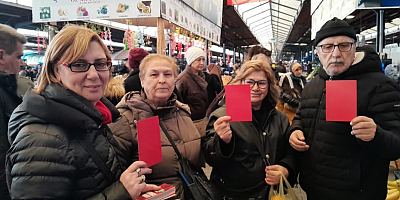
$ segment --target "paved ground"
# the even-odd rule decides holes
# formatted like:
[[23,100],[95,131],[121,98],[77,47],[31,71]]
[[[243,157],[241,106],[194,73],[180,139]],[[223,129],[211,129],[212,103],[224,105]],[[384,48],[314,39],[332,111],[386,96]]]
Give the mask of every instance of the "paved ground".
[[[306,194],[305,193],[298,184],[294,188],[294,190],[299,199],[300,200],[307,200]],[[391,162],[391,166],[389,168],[388,180],[391,181],[395,180],[394,179],[394,174],[393,172],[397,169],[394,166],[393,162]],[[209,178],[211,171],[212,168],[206,164],[206,168],[203,168],[204,171],[208,178]]]

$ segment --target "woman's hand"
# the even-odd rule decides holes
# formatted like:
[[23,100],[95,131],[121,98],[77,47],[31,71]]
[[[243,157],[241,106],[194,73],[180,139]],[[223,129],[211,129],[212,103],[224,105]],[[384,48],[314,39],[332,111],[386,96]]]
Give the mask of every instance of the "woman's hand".
[[162,189],[158,186],[152,184],[146,185],[145,180],[145,175],[143,174],[152,174],[152,169],[148,168],[146,163],[142,161],[136,161],[127,168],[121,175],[120,180],[123,185],[130,195],[132,199],[136,199],[142,192],[146,192],[151,190],[155,190]]
[[232,136],[232,132],[230,128],[229,122],[231,119],[231,117],[229,116],[225,116],[218,118],[214,124],[214,128],[219,137],[228,145],[231,140]]
[[267,184],[273,186],[271,185],[276,185],[280,183],[281,173],[281,171],[286,178],[287,178],[289,174],[288,170],[284,167],[280,165],[270,165],[272,166],[268,166],[265,168],[266,176],[265,180]]

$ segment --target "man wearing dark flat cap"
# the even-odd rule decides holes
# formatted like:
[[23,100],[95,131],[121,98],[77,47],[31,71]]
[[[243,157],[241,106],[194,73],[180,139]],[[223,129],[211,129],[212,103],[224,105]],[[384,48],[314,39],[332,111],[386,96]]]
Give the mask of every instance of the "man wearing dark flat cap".
[[[353,28],[346,22],[337,18],[333,18],[324,24],[316,34],[315,43],[317,52],[323,67],[312,81],[306,85],[302,93],[301,106],[289,130],[291,134],[289,141],[292,147],[298,151],[299,157],[300,184],[307,194],[307,200],[382,200],[386,199],[389,165],[389,161],[400,158],[400,93],[399,86],[383,74],[379,57],[375,51],[368,47],[356,48],[356,34]],[[357,80],[357,116],[349,122],[342,122],[326,121],[326,81],[334,81],[337,80]]]

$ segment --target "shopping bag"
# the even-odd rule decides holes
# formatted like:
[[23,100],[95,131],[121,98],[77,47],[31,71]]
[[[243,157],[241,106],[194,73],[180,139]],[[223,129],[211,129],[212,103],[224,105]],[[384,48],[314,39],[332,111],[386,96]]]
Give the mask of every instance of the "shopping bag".
[[277,189],[274,188],[274,186],[271,186],[268,200],[298,200],[298,198],[294,192],[293,188],[290,185],[286,178],[283,174],[284,173],[280,172],[281,176],[280,182],[278,186],[277,184]]

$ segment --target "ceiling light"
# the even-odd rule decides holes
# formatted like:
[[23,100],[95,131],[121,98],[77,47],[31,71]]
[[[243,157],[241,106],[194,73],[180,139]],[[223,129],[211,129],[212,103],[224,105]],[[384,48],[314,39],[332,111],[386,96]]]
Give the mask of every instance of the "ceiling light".
[[346,19],[351,19],[355,17],[354,15],[350,15],[346,16]]

